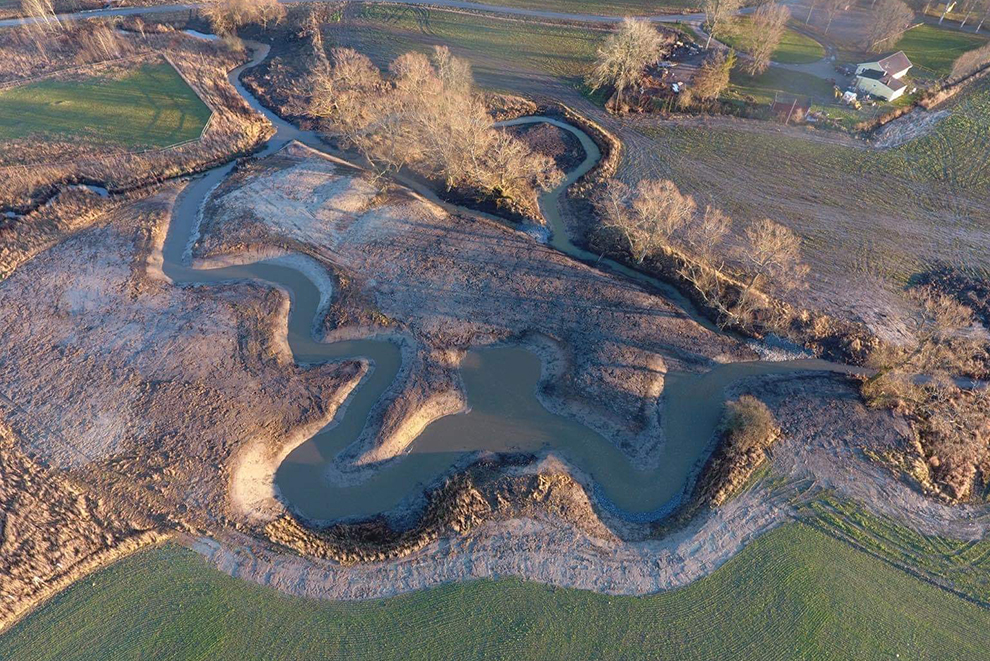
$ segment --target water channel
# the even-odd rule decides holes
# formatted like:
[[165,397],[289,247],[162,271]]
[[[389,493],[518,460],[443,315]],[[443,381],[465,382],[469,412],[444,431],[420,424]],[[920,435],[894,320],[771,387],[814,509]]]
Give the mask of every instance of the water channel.
[[[633,516],[660,512],[683,492],[690,475],[709,449],[728,386],[747,376],[816,370],[846,371],[846,367],[816,360],[735,363],[719,366],[701,375],[669,374],[662,405],[666,443],[658,467],[639,471],[612,442],[574,420],[548,412],[536,397],[542,364],[536,355],[520,347],[488,348],[469,352],[460,367],[469,406],[468,411],[434,421],[412,442],[403,456],[387,462],[360,483],[340,487],[327,479],[328,464],[361,434],[372,409],[396,377],[402,362],[399,347],[391,341],[375,339],[323,343],[313,337],[322,303],[320,289],[302,270],[277,260],[213,269],[195,269],[188,266],[202,208],[211,191],[231,173],[233,163],[212,170],[188,184],[174,210],[163,249],[163,271],[178,285],[203,285],[244,280],[268,283],[288,291],[292,297],[287,337],[295,360],[302,365],[364,357],[373,367],[331,423],[288,455],[276,473],[276,487],[288,506],[312,521],[371,516],[393,507],[409,494],[434,480],[471,451],[539,452],[550,449],[594,479],[597,496],[610,507]],[[558,198],[566,188],[593,167],[601,155],[596,145],[583,131],[553,118],[527,117],[506,124],[548,122],[576,135],[587,157],[559,186],[543,195],[539,202],[552,230],[551,245],[566,254],[633,279],[660,291],[697,319],[689,302],[667,285],[631,269],[578,248],[568,238],[558,208]],[[271,154],[295,139],[317,149],[325,148],[318,136],[288,124],[263,107],[238,81],[242,71],[263,61],[269,48],[256,44],[252,61],[230,72],[230,81],[252,107],[265,115],[278,130],[258,155]]]

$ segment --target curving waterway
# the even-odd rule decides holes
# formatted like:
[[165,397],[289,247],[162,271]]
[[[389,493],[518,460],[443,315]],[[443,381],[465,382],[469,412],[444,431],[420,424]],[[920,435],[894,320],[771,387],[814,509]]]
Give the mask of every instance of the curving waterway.
[[[597,497],[607,506],[631,517],[648,518],[662,515],[681,495],[692,473],[708,453],[728,386],[745,377],[812,370],[849,371],[847,367],[817,360],[736,363],[719,366],[704,374],[668,374],[662,407],[666,442],[658,467],[639,471],[613,443],[575,420],[548,412],[536,397],[542,366],[538,356],[520,347],[488,348],[467,353],[460,369],[467,395],[468,411],[434,421],[412,442],[403,456],[387,461],[360,483],[340,486],[327,479],[328,468],[336,456],[360,436],[372,409],[394,381],[403,363],[398,345],[390,341],[375,339],[323,343],[313,337],[321,309],[321,291],[306,273],[280,259],[214,269],[191,268],[191,247],[197,238],[200,212],[210,192],[231,173],[233,163],[209,171],[189,184],[175,206],[163,248],[163,272],[178,285],[204,285],[235,281],[254,281],[276,286],[291,293],[287,340],[296,362],[304,365],[364,357],[373,366],[331,423],[289,454],[276,471],[276,486],[284,502],[307,519],[322,520],[371,516],[392,508],[475,451],[536,452],[551,450],[592,478]],[[562,191],[597,164],[601,154],[592,139],[576,127],[552,118],[526,117],[505,124],[547,122],[573,133],[580,141],[587,157],[559,186],[540,197],[540,206],[552,229],[551,245],[564,253],[658,289],[698,321],[704,321],[676,290],[646,275],[578,248],[569,241],[557,205]],[[277,130],[259,155],[271,154],[294,140],[318,149],[324,147],[319,137],[281,120],[261,105],[239,82],[241,72],[264,61],[269,47],[256,43],[252,61],[230,72],[230,81],[250,105],[269,119]]]

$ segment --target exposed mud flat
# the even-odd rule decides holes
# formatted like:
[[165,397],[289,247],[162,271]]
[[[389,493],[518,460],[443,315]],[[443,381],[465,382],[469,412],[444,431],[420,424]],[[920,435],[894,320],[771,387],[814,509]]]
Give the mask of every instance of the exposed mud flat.
[[[0,463],[19,466],[0,480],[5,516],[0,557],[4,590],[3,619],[29,604],[74,567],[96,565],[141,533],[203,529],[230,520],[228,498],[229,462],[248,443],[256,445],[264,458],[275,457],[295,431],[309,424],[324,424],[364,370],[360,362],[346,361],[308,369],[297,368],[279,347],[288,302],[280,292],[243,284],[212,288],[176,288],[165,280],[152,257],[166,225],[177,186],[143,201],[127,205],[21,265],[0,286],[0,415],[11,431],[0,448]],[[29,531],[41,527],[52,540],[34,539]],[[45,507],[24,505],[37,496]],[[33,589],[20,589],[26,575]]]

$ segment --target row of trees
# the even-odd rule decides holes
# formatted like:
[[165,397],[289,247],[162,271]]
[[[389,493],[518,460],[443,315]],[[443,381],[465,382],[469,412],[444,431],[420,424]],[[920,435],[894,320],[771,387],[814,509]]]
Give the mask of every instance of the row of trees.
[[[974,31],[979,32],[982,28],[984,24],[990,16],[990,0],[960,0],[954,5],[947,3],[939,21],[941,23],[947,15],[950,10],[963,16],[960,22],[960,28],[964,28],[969,22],[971,18],[978,18],[979,21]],[[931,5],[933,0],[925,0],[925,6],[921,13],[926,13]]]
[[643,179],[633,188],[618,180],[612,179],[606,182],[594,199],[605,241],[629,253],[635,262],[641,264],[648,258],[662,256],[674,258],[681,276],[695,288],[697,294],[713,309],[717,311],[725,324],[747,324],[752,313],[768,302],[766,293],[781,294],[803,285],[808,268],[801,260],[801,238],[786,227],[766,218],[753,222],[742,231],[742,241],[730,241],[732,221],[723,211],[710,205],[700,208],[692,196],[681,193],[674,183],[668,180]]
[[394,173],[408,166],[426,176],[443,180],[447,188],[464,187],[503,203],[519,202],[532,195],[534,189],[546,189],[558,182],[562,175],[550,158],[534,152],[525,144],[506,131],[496,127],[482,99],[475,93],[470,67],[465,60],[453,56],[446,47],[437,46],[431,58],[419,53],[407,53],[395,59],[384,74],[365,56],[350,49],[333,49],[330,69],[317,74],[311,110],[314,115],[328,120],[327,129],[341,140],[345,147],[357,149],[380,174]]
[[286,7],[277,0],[211,0],[201,8],[202,15],[206,18],[215,34],[226,36],[233,36],[239,28],[253,24],[259,25],[266,28],[270,25],[280,23],[286,16]]

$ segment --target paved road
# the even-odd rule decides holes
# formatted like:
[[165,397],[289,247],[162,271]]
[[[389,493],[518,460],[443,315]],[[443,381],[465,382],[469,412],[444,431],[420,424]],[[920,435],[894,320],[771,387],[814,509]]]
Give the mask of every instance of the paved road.
[[[367,2],[377,2],[383,4],[424,5],[456,9],[480,11],[490,13],[544,19],[594,23],[614,23],[622,20],[621,16],[603,16],[591,14],[576,14],[544,10],[502,6],[456,0],[361,0]],[[120,16],[162,13],[191,10],[204,6],[198,3],[143,7],[121,7],[62,14],[58,15],[59,19],[65,21],[82,20],[97,17]],[[665,15],[643,16],[648,20],[655,22],[696,22],[704,19],[704,14],[671,14]],[[24,18],[0,20],[0,28],[24,25],[35,23],[40,19]],[[279,0],[284,4],[292,4],[321,1],[322,0]]]

